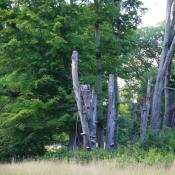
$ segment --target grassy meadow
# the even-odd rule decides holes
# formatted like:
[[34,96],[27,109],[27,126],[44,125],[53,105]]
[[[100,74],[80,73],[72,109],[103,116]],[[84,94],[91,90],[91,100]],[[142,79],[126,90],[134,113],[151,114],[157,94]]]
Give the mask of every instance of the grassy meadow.
[[59,161],[28,161],[20,163],[2,164],[0,166],[0,175],[174,175],[175,173],[175,163],[171,164],[173,165],[169,167],[162,166],[161,164],[152,166],[137,163],[135,164],[131,164],[126,166],[122,166],[114,161],[110,160],[106,161],[94,161],[90,163],[86,164],[81,164],[73,162]]

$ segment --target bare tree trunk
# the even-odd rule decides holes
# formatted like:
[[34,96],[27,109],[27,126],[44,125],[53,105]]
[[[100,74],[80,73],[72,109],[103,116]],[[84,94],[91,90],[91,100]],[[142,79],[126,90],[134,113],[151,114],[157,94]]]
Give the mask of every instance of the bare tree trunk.
[[108,95],[109,99],[108,104],[108,114],[107,125],[106,142],[106,149],[109,150],[113,150],[115,147],[115,139],[116,123],[116,99],[115,82],[115,76],[112,74],[109,75],[108,88]]
[[82,128],[83,134],[82,132],[83,138],[83,144],[85,148],[89,149],[90,147],[90,140],[89,129],[87,120],[87,116],[85,114],[84,116],[83,109],[82,100],[79,81],[78,74],[78,53],[77,51],[73,51],[72,56],[72,75],[73,85],[75,96],[76,104],[77,102],[78,111],[80,118]]
[[83,111],[84,115],[86,115],[87,120],[88,118],[88,122],[89,124],[90,116],[91,115],[90,112],[91,112],[90,109],[92,95],[92,91],[91,90],[90,85],[81,85],[80,88],[81,89],[82,103]]
[[146,135],[147,127],[148,117],[147,113],[148,115],[147,108],[146,99],[147,98],[143,97],[140,103],[141,117],[141,121],[140,134],[140,138],[141,142],[144,142]]
[[94,148],[96,147],[96,130],[97,116],[96,117],[97,110],[96,112],[97,108],[96,110],[97,101],[97,97],[95,93],[94,88],[92,91],[92,95],[90,109],[90,133],[91,143],[91,147]]
[[133,104],[132,114],[131,125],[131,142],[134,143],[136,142],[137,138],[136,134],[137,128],[136,129],[137,121],[137,104]]
[[149,121],[151,108],[152,101],[153,87],[152,82],[153,84],[153,77],[151,77],[148,79],[147,88],[146,100],[147,112],[147,118]]
[[104,144],[103,137],[104,133],[102,121],[103,121],[103,106],[102,89],[102,65],[101,60],[100,43],[100,27],[98,19],[96,22],[95,29],[96,45],[96,61],[97,77],[97,119],[98,123],[97,127],[98,133],[97,131],[98,137],[98,147],[100,148],[104,148]]
[[169,87],[170,76],[171,72],[171,63],[170,63],[168,68],[166,72],[165,81],[164,91],[165,97],[165,108],[164,119],[164,123],[163,123],[165,127],[170,125],[169,120],[170,116],[170,112],[172,104],[171,99],[171,90],[167,87]]
[[90,142],[92,148],[96,147],[96,122],[97,124],[96,117],[96,104],[97,98],[95,94],[95,91],[93,90],[91,90],[90,85],[81,85],[81,90],[83,106],[83,111],[84,115],[86,115],[87,120],[88,118],[88,123],[90,135]]
[[116,102],[116,122],[115,131],[114,135],[115,133],[114,138],[114,148],[116,148],[118,144],[118,129],[119,125],[118,120],[119,108],[118,110],[119,104],[119,94],[118,83],[118,79],[115,73],[114,76],[114,88],[116,95],[116,100],[115,98]]
[[[164,44],[162,50],[160,61],[160,66],[159,68],[155,86],[153,97],[152,111],[152,115],[151,122],[152,128],[155,134],[158,134],[161,128],[161,112],[162,96],[162,92],[164,87],[165,81],[166,72],[173,56],[174,54],[175,46],[174,27],[175,20],[174,5],[174,0],[167,0],[167,10],[165,31],[164,38]],[[173,12],[172,10],[173,8]]]

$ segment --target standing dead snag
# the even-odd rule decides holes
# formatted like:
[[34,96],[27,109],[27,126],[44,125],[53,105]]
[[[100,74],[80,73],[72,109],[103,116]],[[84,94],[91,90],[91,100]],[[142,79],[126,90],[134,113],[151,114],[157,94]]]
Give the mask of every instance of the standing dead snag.
[[167,1],[166,22],[165,27],[164,41],[162,51],[160,60],[160,64],[157,76],[154,92],[153,97],[152,110],[151,123],[153,131],[156,134],[158,134],[161,128],[161,111],[162,93],[164,88],[165,82],[166,72],[174,54],[175,48],[175,32],[174,28],[175,24],[175,13],[174,8],[175,10],[175,4],[174,0],[167,0]]
[[88,123],[90,138],[90,144],[93,149],[96,145],[96,102],[97,98],[95,94],[95,91],[93,90],[91,90],[90,85],[81,85],[82,102],[83,106],[83,112],[86,117]]
[[140,100],[140,104],[141,116],[141,121],[140,134],[140,138],[141,142],[144,142],[146,136],[147,124],[148,120],[147,111],[146,98],[145,97],[141,97],[143,98]]
[[90,129],[90,133],[91,147],[94,148],[96,147],[96,129],[97,117],[96,113],[97,115],[97,106],[96,108],[97,104],[97,97],[95,93],[94,89],[92,89],[92,94],[90,106],[90,123],[89,127]]
[[78,53],[77,51],[73,51],[72,55],[71,59],[72,57],[72,75],[73,85],[75,96],[76,104],[77,102],[78,111],[80,118],[82,128],[83,134],[82,132],[83,138],[83,144],[85,148],[90,148],[90,140],[89,129],[87,119],[87,117],[83,111],[82,97],[81,94],[79,81],[78,74]]
[[141,118],[141,123],[140,134],[140,138],[141,142],[144,142],[146,136],[147,128],[148,121],[150,113],[151,104],[152,98],[152,85],[153,77],[152,77],[148,79],[147,88],[146,97],[143,97],[140,101]]
[[109,75],[108,90],[108,98],[109,96],[108,107],[107,125],[106,142],[106,149],[108,150],[112,150],[116,146],[115,142],[116,138],[115,140],[116,123],[116,93],[115,89],[116,91],[115,84],[116,83],[115,76],[112,74]]
[[151,118],[150,117],[150,113],[152,101],[153,89],[153,84],[152,86],[153,82],[153,77],[151,77],[148,79],[147,88],[146,100],[147,112],[147,119]]

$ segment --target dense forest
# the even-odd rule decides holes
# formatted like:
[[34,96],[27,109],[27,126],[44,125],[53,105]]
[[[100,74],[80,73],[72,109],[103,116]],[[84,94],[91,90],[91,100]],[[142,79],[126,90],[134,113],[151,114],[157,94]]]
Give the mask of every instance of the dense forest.
[[109,151],[117,151],[122,146],[139,145],[139,149],[159,148],[168,151],[175,151],[175,133],[174,129],[175,123],[175,77],[174,70],[175,32],[175,5],[174,0],[167,0],[167,12],[166,21],[152,27],[140,27],[143,15],[147,10],[140,0],[114,0],[110,1],[100,0],[89,1],[39,0],[0,0],[0,7],[0,160],[9,160],[13,158],[26,158],[44,155],[47,151],[45,146],[57,144],[69,150],[81,150],[105,149]]

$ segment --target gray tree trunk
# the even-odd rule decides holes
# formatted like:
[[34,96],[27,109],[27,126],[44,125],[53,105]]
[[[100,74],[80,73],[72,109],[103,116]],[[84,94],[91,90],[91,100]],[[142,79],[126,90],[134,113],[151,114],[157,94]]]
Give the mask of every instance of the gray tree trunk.
[[89,130],[90,134],[90,144],[92,148],[95,148],[96,146],[96,121],[97,123],[96,118],[96,101],[97,101],[94,89],[92,90],[91,91],[90,85],[81,85],[82,102],[83,104],[83,110],[84,116],[85,114],[88,121]]
[[73,86],[75,95],[75,99],[77,104],[78,111],[80,118],[82,128],[83,134],[82,132],[83,138],[83,146],[88,149],[90,148],[90,137],[88,124],[87,120],[87,116],[84,113],[82,101],[82,97],[81,94],[79,81],[78,74],[78,53],[77,51],[73,51],[72,55],[71,59],[72,57],[72,74]]
[[152,86],[153,81],[153,77],[151,77],[148,79],[147,88],[146,99],[147,113],[147,117],[148,121],[150,118],[151,106],[152,102],[153,90],[153,84]]
[[94,148],[96,147],[96,130],[97,118],[97,114],[96,116],[97,112],[97,108],[96,110],[97,102],[97,97],[95,93],[94,88],[92,91],[92,95],[90,107],[90,133],[91,143],[91,147]]
[[170,63],[168,68],[166,72],[165,81],[164,91],[165,99],[165,106],[164,121],[164,126],[167,127],[170,125],[169,121],[170,115],[171,105],[172,107],[171,92],[172,90],[168,88],[169,86],[170,77],[171,71],[171,63]]
[[91,104],[92,92],[90,86],[91,85],[81,85],[80,88],[81,90],[82,104],[84,116],[85,114],[88,121],[90,120],[90,114],[91,116],[90,111],[91,113],[90,108]]
[[147,110],[147,106],[146,99],[144,96],[141,100],[140,104],[141,116],[141,121],[140,134],[140,138],[141,142],[144,142],[146,135],[147,127],[148,117],[147,113],[148,114]]
[[115,136],[116,126],[116,99],[115,78],[116,77],[112,74],[109,75],[108,88],[108,110],[107,123],[106,140],[106,149],[109,150],[113,150],[115,147],[115,138],[116,134]]
[[166,72],[168,68],[169,63],[170,63],[172,58],[174,54],[175,46],[174,28],[175,18],[174,20],[175,15],[174,10],[174,0],[167,0],[167,4],[166,21],[165,31],[164,38],[164,42],[163,46],[160,60],[160,64],[157,76],[154,92],[153,96],[152,111],[151,125],[154,133],[157,134],[158,134],[161,128],[161,116],[162,96],[162,92],[164,88]]
[[97,126],[98,142],[98,147],[100,148],[104,148],[104,142],[103,138],[104,134],[103,123],[102,124],[103,118],[103,106],[102,89],[102,65],[101,60],[100,43],[100,27],[98,19],[96,22],[95,29],[96,46],[96,61],[97,77]]
[[147,88],[146,97],[144,97],[142,98],[140,103],[141,117],[141,123],[140,134],[140,138],[141,142],[144,142],[146,137],[147,129],[148,121],[150,113],[151,104],[152,98],[152,85],[153,77],[152,77],[148,79]]

